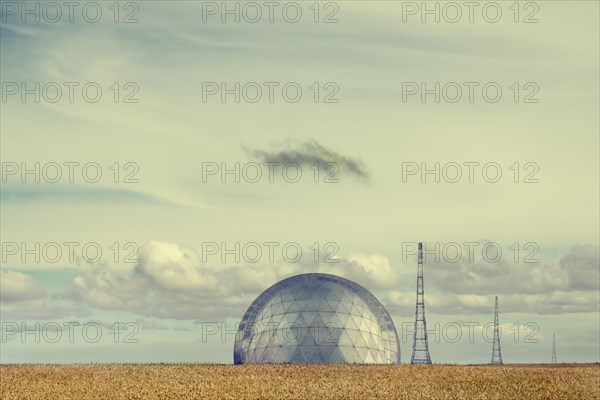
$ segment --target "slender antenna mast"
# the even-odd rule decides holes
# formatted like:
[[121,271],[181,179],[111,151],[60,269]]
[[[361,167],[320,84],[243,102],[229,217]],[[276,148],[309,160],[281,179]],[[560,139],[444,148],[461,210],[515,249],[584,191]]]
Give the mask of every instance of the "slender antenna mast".
[[418,242],[418,264],[417,279],[416,304],[413,343],[413,348],[411,360],[411,364],[431,364],[430,354],[428,348],[428,339],[426,325],[424,295],[423,272],[423,242]]
[[555,333],[553,333],[553,341],[552,358],[552,364],[557,364],[556,354],[555,337]]
[[498,295],[495,298],[495,303],[494,326],[494,333],[493,350],[491,364],[503,364],[501,353],[500,340],[499,326],[498,309]]

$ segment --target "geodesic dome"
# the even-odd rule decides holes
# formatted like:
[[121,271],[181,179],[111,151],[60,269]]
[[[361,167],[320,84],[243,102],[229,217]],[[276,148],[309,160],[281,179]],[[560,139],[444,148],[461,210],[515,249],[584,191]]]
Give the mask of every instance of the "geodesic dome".
[[400,363],[400,351],[397,333],[393,322],[384,306],[365,288],[349,280],[329,274],[312,273],[294,276],[280,281],[263,292],[248,308],[238,328],[234,348],[234,364],[255,363],[368,363],[387,364]]

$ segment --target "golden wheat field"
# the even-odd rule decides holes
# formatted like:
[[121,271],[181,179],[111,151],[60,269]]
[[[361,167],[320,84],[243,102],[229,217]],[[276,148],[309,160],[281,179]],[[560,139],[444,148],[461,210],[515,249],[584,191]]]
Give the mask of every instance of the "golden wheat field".
[[504,399],[600,399],[600,368],[599,364],[577,365],[515,365],[493,366],[459,366],[441,365],[419,366],[401,365],[387,366],[343,365],[149,365],[110,365],[0,365],[1,399],[85,400],[90,399],[270,399]]

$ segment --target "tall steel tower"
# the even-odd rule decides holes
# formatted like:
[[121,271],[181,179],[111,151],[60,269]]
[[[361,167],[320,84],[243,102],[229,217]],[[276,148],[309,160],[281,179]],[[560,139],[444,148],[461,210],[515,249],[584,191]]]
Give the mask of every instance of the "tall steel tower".
[[416,303],[413,342],[413,348],[411,360],[411,364],[431,364],[431,360],[428,348],[428,339],[426,325],[424,295],[423,272],[423,242],[418,242],[418,263],[417,280]]
[[557,364],[556,355],[555,337],[555,333],[553,333],[553,341],[552,358],[552,364]]
[[500,340],[499,326],[498,309],[498,295],[495,298],[495,304],[494,327],[494,331],[493,350],[491,364],[503,364],[501,353]]

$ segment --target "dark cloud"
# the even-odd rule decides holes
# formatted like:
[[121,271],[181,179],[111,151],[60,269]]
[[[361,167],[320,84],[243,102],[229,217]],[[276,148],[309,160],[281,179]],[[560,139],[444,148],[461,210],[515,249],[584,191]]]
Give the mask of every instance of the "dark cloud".
[[283,164],[290,163],[295,163],[305,166],[311,166],[316,163],[326,174],[333,172],[332,167],[326,168],[327,163],[334,163],[339,169],[339,175],[349,175],[364,181],[369,181],[370,177],[365,164],[360,160],[345,156],[323,146],[315,140],[310,140],[298,143],[294,141],[288,140],[283,144],[281,149],[275,150],[245,149],[250,156],[264,162],[270,162]]

